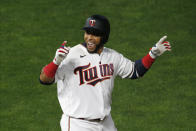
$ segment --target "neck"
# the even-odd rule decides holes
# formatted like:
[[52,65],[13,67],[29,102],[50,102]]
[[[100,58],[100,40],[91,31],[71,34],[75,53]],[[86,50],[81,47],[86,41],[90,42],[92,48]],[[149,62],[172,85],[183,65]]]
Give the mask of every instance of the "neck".
[[98,54],[100,55],[102,52],[104,47],[102,47],[104,46],[100,47],[97,51]]

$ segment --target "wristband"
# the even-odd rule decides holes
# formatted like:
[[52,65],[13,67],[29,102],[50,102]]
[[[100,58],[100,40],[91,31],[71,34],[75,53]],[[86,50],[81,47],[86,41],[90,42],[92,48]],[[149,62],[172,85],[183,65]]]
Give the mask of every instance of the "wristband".
[[57,68],[58,70],[58,65],[57,65],[52,62],[50,64],[46,65],[43,69],[44,72],[47,77],[54,78]]
[[155,60],[156,59],[154,59],[148,54],[142,58],[142,63],[146,69],[149,69]]

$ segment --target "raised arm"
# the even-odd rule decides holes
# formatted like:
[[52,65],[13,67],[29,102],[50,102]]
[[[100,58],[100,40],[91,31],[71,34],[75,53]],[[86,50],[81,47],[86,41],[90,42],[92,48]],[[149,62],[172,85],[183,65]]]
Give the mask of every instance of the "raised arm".
[[44,67],[43,68],[41,71],[40,77],[39,79],[41,84],[48,85],[53,83],[54,82],[55,74],[58,68],[58,67],[60,64],[66,57],[69,52],[70,48],[65,46],[67,42],[68,41],[64,41],[64,42],[60,48],[58,49],[57,50],[54,58],[53,61]]
[[165,41],[167,37],[168,36],[163,36],[151,49],[149,53],[141,59],[136,61],[134,65],[134,71],[132,77],[131,75],[131,79],[136,79],[143,76],[148,70],[151,66],[157,57],[162,55],[165,51],[171,51],[171,46],[169,42],[167,41]]

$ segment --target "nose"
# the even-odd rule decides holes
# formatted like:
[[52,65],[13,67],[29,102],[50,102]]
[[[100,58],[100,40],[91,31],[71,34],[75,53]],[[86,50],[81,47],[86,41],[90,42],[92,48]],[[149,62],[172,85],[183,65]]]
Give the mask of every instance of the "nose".
[[93,35],[92,34],[88,34],[88,40],[92,40],[93,39]]

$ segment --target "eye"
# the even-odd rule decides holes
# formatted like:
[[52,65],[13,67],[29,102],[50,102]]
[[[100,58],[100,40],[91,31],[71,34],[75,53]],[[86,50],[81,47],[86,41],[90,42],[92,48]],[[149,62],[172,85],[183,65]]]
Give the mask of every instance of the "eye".
[[88,34],[91,34],[90,30],[86,30],[87,35]]
[[101,33],[99,32],[93,32],[93,35],[97,36],[101,36]]
[[96,30],[86,30],[86,33],[89,34],[96,36],[102,36],[102,33]]

